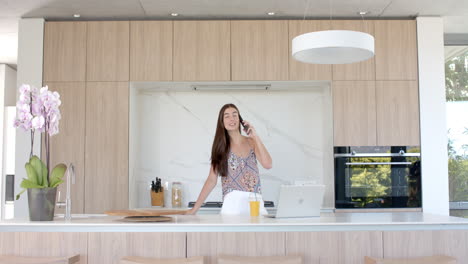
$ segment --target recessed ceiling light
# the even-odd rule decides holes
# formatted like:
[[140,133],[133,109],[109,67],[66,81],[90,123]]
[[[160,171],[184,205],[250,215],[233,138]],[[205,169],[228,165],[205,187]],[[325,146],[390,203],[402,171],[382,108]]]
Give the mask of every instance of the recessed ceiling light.
[[78,18],[80,18],[81,15],[79,14],[74,14],[73,17]]
[[271,16],[275,15],[275,12],[268,12],[267,15]]
[[177,13],[171,13],[171,16],[176,17],[180,14]]
[[367,11],[359,11],[358,14],[361,15],[367,15],[371,12]]

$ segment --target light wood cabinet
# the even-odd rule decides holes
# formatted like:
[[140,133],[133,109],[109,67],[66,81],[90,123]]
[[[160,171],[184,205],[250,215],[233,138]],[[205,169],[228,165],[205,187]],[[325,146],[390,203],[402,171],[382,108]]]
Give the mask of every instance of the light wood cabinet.
[[45,22],[44,41],[44,70],[43,74],[44,78],[44,82],[59,81],[85,81],[86,65],[86,22]]
[[[75,170],[76,182],[71,185],[72,213],[84,213],[84,208],[85,198],[84,194],[85,186],[85,130],[85,82],[53,82],[51,83],[45,83],[49,86],[49,90],[56,91],[60,94],[60,99],[62,103],[60,107],[61,117],[59,124],[59,134],[50,137],[50,163],[52,167],[60,163],[63,163],[68,166],[73,163]],[[65,202],[66,194],[66,178],[64,175],[64,183],[57,188],[61,193],[61,200]],[[56,213],[64,213],[64,208],[56,208]],[[42,152],[43,161],[45,159],[45,148],[43,145]]]
[[85,146],[86,150],[85,163],[85,172],[86,176],[85,187],[85,213],[102,213],[107,210],[120,209],[128,209],[128,152],[129,144],[128,140],[129,108],[129,91],[127,82],[89,82],[86,86],[86,135]]
[[[338,64],[333,65],[333,80],[375,80],[375,56],[367,60],[360,62],[348,64]],[[374,21],[348,20],[335,20],[331,22],[333,30],[350,30],[368,33],[369,34],[375,37],[374,28]]]
[[310,64],[297,61],[292,57],[292,39],[302,34],[316,31],[331,30],[331,25],[329,20],[290,20],[289,23],[289,51],[288,55],[289,61],[289,80],[332,80],[332,66],[324,64],[323,65],[317,64]]
[[301,255],[304,259],[304,263],[313,264],[325,263],[330,264],[339,264],[343,263],[352,264],[362,264],[365,256],[383,257],[382,231],[356,231],[352,232],[286,232],[286,255]]
[[384,146],[401,146],[403,145],[416,146],[420,145],[419,116],[418,86],[416,81],[376,81],[376,88],[377,122],[377,144]]
[[88,233],[88,263],[120,263],[120,259],[125,256],[135,256],[151,258],[182,258],[186,256],[186,233],[182,232],[166,233],[149,232],[141,233],[109,232],[104,233]]
[[334,81],[332,85],[333,97],[333,111],[334,133],[334,146],[373,146],[377,144],[376,135],[376,119],[375,82],[373,81]]
[[418,75],[417,70],[417,45],[416,41],[417,37],[416,32],[416,24],[415,20],[375,20],[375,50],[376,76],[376,80],[417,80]]
[[230,21],[174,21],[174,81],[229,81],[231,78],[231,69],[230,44],[231,40],[230,29]]
[[232,81],[255,80],[288,80],[288,61],[289,57],[288,48],[288,21],[276,20],[265,20],[261,21],[231,21],[231,43],[232,77]]
[[87,64],[86,71],[87,81],[129,81],[129,21],[97,21],[95,22],[88,22],[87,27]]
[[244,256],[284,256],[285,248],[285,233],[283,232],[268,233],[258,232],[253,233],[247,232],[237,233],[239,232],[225,232],[221,233],[211,232],[205,232],[201,233],[187,233],[187,257],[203,256],[207,256],[207,264],[216,264],[216,257],[223,254],[225,255]]
[[[88,233],[84,232],[2,232],[0,236],[0,255],[6,256],[10,255],[28,257],[64,257],[76,255],[80,255],[80,261],[76,264],[82,264],[91,263],[87,261]],[[16,263],[27,263],[25,262],[13,262]]]
[[130,81],[172,81],[173,55],[173,21],[130,21]]

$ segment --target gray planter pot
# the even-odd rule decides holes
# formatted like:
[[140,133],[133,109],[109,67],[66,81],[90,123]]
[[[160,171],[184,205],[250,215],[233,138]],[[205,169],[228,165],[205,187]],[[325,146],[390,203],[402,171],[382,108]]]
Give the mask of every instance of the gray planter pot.
[[56,196],[57,188],[55,187],[53,188],[33,188],[27,189],[28,195],[29,213],[29,217],[31,221],[52,221],[54,217],[54,212],[56,200]]

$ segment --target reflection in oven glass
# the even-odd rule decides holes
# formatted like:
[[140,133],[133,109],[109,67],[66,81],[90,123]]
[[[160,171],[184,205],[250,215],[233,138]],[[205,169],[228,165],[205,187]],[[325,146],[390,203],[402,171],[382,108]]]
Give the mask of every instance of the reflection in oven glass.
[[421,185],[420,160],[418,148],[405,148],[403,151],[399,148],[393,149],[390,147],[389,151],[376,153],[368,152],[361,152],[353,151],[337,153],[335,148],[335,180],[336,208],[396,208],[421,207]]

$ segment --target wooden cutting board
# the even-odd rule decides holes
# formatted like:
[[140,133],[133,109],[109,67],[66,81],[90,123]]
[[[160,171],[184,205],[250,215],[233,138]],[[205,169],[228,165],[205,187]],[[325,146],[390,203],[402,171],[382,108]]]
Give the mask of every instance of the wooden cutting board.
[[136,209],[132,210],[112,210],[104,212],[104,213],[108,215],[119,216],[151,216],[172,215],[181,215],[185,214],[188,210],[162,209]]
[[129,216],[124,218],[119,220],[119,221],[128,222],[162,222],[171,221],[172,219],[172,217],[162,216]]

